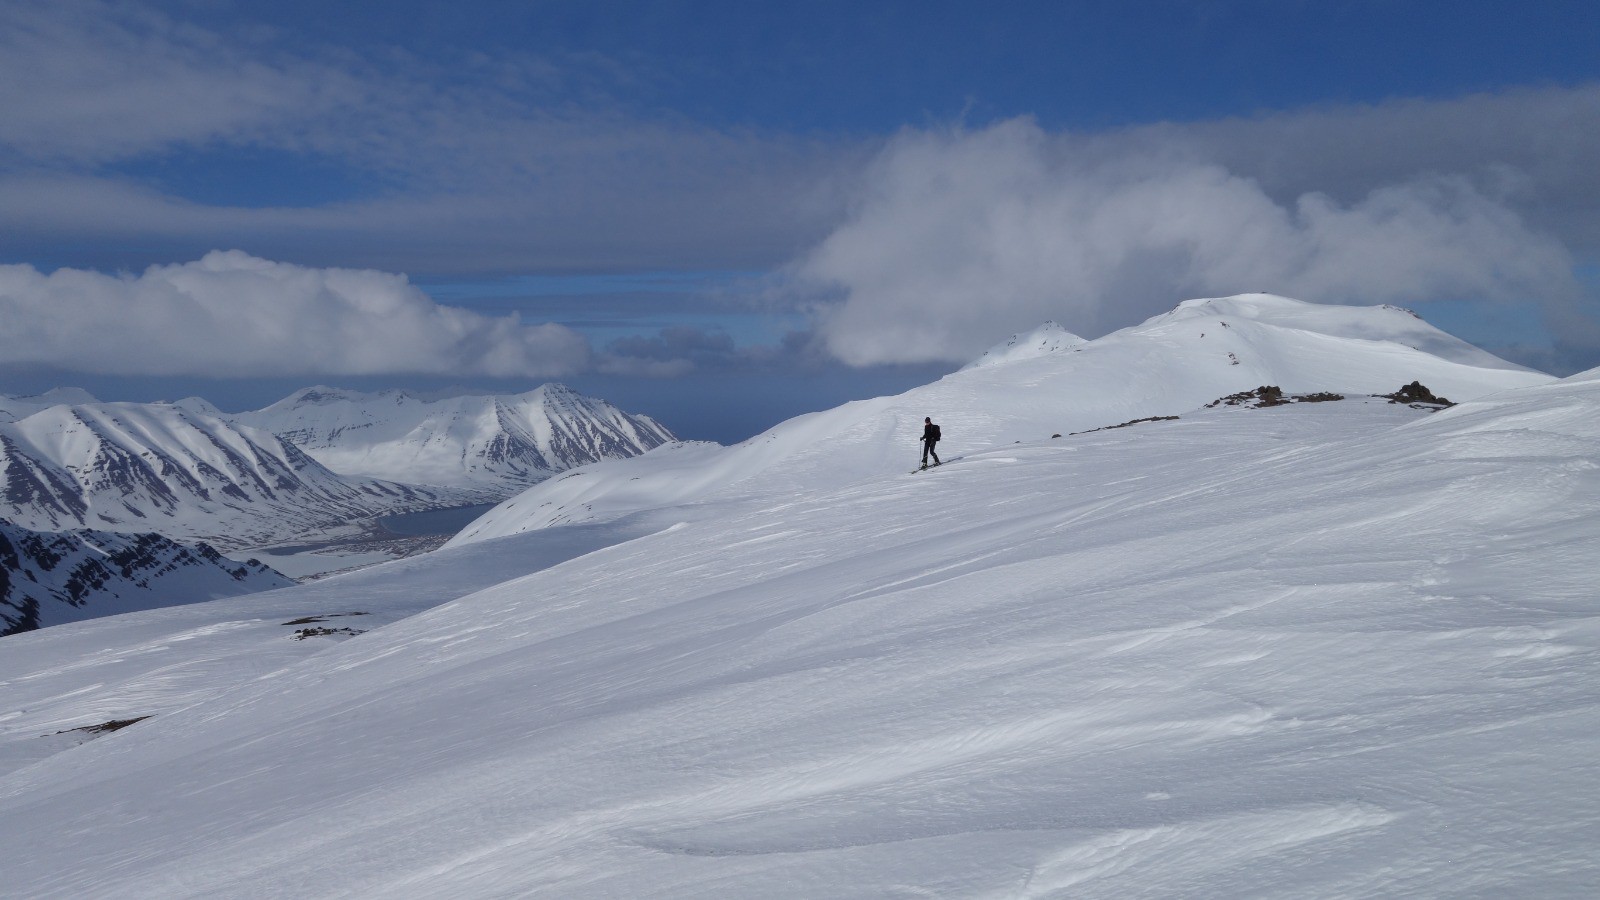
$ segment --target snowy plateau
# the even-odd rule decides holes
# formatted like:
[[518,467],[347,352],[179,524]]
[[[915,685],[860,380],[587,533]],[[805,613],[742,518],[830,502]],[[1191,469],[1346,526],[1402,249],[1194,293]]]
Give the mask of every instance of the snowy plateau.
[[[739,445],[667,444],[637,458],[586,465],[528,488],[436,552],[280,590],[57,626],[0,639],[0,824],[4,893],[21,897],[1321,897],[1466,896],[1593,897],[1600,878],[1600,412],[1600,369],[1559,380],[1503,363],[1393,308],[1326,307],[1250,295],[1186,303],[1137,327],[960,371],[919,389],[794,419]],[[942,467],[914,472],[923,415],[943,425]],[[1454,406],[1383,397],[1417,381]]]

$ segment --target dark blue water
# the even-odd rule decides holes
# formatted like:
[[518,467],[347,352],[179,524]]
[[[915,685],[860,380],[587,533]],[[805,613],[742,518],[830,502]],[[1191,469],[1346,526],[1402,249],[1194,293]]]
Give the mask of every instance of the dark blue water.
[[492,503],[466,506],[423,511],[380,518],[377,524],[391,533],[405,536],[454,535],[498,504]]

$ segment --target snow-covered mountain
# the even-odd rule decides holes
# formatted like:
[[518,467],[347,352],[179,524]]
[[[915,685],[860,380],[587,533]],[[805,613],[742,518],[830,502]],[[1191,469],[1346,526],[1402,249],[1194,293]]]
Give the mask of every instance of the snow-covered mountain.
[[224,558],[208,545],[185,546],[154,533],[130,534],[84,530],[60,533],[34,532],[0,519],[0,636],[57,624],[151,608],[199,602],[288,586],[294,582],[255,560],[239,562]]
[[155,532],[180,540],[204,540],[224,549],[259,546],[305,537],[359,518],[432,507],[483,501],[485,494],[414,486],[334,474],[302,452],[269,433],[165,404],[90,403],[52,406],[0,426],[0,516],[37,532],[85,528],[132,532]]
[[86,404],[99,402],[94,396],[80,388],[56,388],[39,395],[17,396],[0,393],[0,423],[13,422],[53,406]]
[[1077,342],[1057,328],[1040,329],[1053,340],[1018,339],[1013,354],[989,352],[989,364],[973,366],[897,396],[878,398],[796,418],[736,446],[678,443],[639,458],[584,467],[534,487],[500,505],[453,539],[456,544],[557,524],[610,520],[647,507],[714,499],[731,491],[763,490],[775,496],[914,467],[925,415],[942,425],[941,457],[948,458],[983,448],[1114,425],[1141,418],[1184,414],[1227,395],[1271,384],[1292,393],[1388,394],[1414,381],[1455,402],[1510,388],[1549,382],[1553,377],[1510,364],[1430,326],[1408,311],[1392,307],[1324,306],[1266,294],[1187,301],[1172,311],[1092,341]]
[[1014,334],[1007,340],[989,349],[976,360],[965,368],[978,368],[1031,358],[1074,348],[1087,342],[1084,338],[1079,337],[1053,321],[1048,321],[1031,332]]
[[410,483],[472,489],[505,496],[560,471],[600,460],[630,457],[674,439],[670,431],[647,416],[625,413],[606,401],[581,395],[562,384],[548,384],[519,395],[461,396],[429,400],[401,390],[370,394],[323,387],[306,388],[263,410],[231,416],[232,421],[267,430],[292,443],[335,472]]
[[[1432,364],[1388,344],[1250,324],[1230,310],[1220,370],[1273,364],[1289,375],[1309,347],[1349,366],[1310,383],[1251,375],[1226,385],[1194,355],[1208,397],[1177,409],[1180,388],[1099,400],[1093,391],[1138,377],[1079,368],[1082,356],[1149,362],[1217,338],[1218,320],[1158,322],[1143,336],[948,378],[903,402],[951,421],[1001,422],[990,444],[971,432],[943,468],[911,474],[914,434],[891,465],[860,475],[869,439],[836,424],[865,419],[853,411],[781,426],[752,447],[812,435],[844,463],[775,495],[757,478],[735,485],[686,460],[701,452],[721,467],[734,449],[675,447],[563,476],[573,484],[623,464],[639,477],[637,511],[613,520],[528,531],[268,594],[82,622],[0,640],[0,834],[7,892],[29,897],[366,896],[696,897],[1588,896],[1600,878],[1592,759],[1600,758],[1600,562],[1600,372],[1488,393],[1482,367]],[[1336,402],[1204,408],[1205,401],[1270,380],[1292,392],[1325,389],[1387,359],[1396,363]],[[1439,413],[1361,395],[1415,380],[1462,404]],[[1075,409],[1105,426],[1104,409],[1181,417],[1053,438]],[[658,494],[676,480],[721,484],[717,493]]]

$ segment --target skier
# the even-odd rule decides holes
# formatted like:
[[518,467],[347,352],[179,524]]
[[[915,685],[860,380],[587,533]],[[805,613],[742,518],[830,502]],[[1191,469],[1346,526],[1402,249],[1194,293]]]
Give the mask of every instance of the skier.
[[925,416],[925,426],[922,438],[923,447],[921,469],[928,469],[928,457],[932,455],[935,467],[940,464],[940,460],[934,448],[936,444],[941,438],[941,432],[939,426],[931,422],[931,418]]

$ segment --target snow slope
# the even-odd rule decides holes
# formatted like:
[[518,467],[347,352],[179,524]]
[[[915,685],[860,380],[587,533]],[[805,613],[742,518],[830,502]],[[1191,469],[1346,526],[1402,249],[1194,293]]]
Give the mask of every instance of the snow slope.
[[668,447],[640,459],[591,465],[544,483],[500,505],[453,540],[460,543],[577,521],[601,521],[639,509],[751,491],[777,496],[913,467],[919,459],[923,417],[930,416],[943,427],[942,459],[983,448],[1114,425],[1137,418],[1185,414],[1228,394],[1273,384],[1291,392],[1390,393],[1415,380],[1450,400],[1461,401],[1512,387],[1549,382],[1553,377],[1514,366],[1433,328],[1409,312],[1392,307],[1339,307],[1258,294],[1187,302],[1170,312],[1093,341],[1075,343],[1068,334],[1049,327],[985,355],[990,360],[897,396],[858,402],[791,420],[732,448],[697,445]]
[[83,527],[136,533],[155,532],[183,541],[203,540],[225,549],[261,546],[335,528],[357,518],[425,508],[482,502],[484,494],[423,488],[364,478],[338,476],[272,434],[166,404],[91,403],[51,406],[0,427],[0,516],[36,531],[57,531]]
[[[1600,371],[1501,393],[1436,414],[1376,400],[1201,410],[1170,421],[1049,439],[1054,410],[1042,407],[1030,440],[976,448],[940,470],[821,480],[783,499],[753,491],[600,524],[554,528],[475,543],[297,589],[51,629],[0,640],[0,730],[32,763],[0,777],[0,826],[8,890],[24,897],[855,896],[1589,896],[1599,879],[1600,623],[1593,548],[1600,539]],[[390,622],[356,637],[289,640],[277,615],[367,611]],[[154,717],[63,752],[41,755],[61,728],[155,713]],[[601,544],[611,547],[528,562],[546,542],[582,537]]]
[[1053,321],[1048,321],[1031,332],[1015,334],[1007,340],[989,349],[976,360],[964,368],[978,368],[1008,363],[1072,349],[1087,342],[1084,338],[1079,337]]
[[224,558],[208,545],[185,546],[153,533],[129,534],[83,530],[62,533],[33,532],[0,519],[0,636],[57,624],[163,606],[193,603],[283,587],[293,581],[253,559],[241,563]]
[[13,422],[53,406],[95,403],[100,402],[86,391],[80,388],[54,388],[40,395],[20,396],[0,394],[0,423]]
[[503,498],[558,471],[599,460],[633,456],[674,438],[665,427],[646,416],[625,413],[603,400],[584,396],[561,384],[548,384],[519,395],[461,396],[429,401],[401,390],[367,394],[324,387],[307,388],[263,410],[233,416],[231,420],[273,432],[336,472],[417,484],[473,489]]

